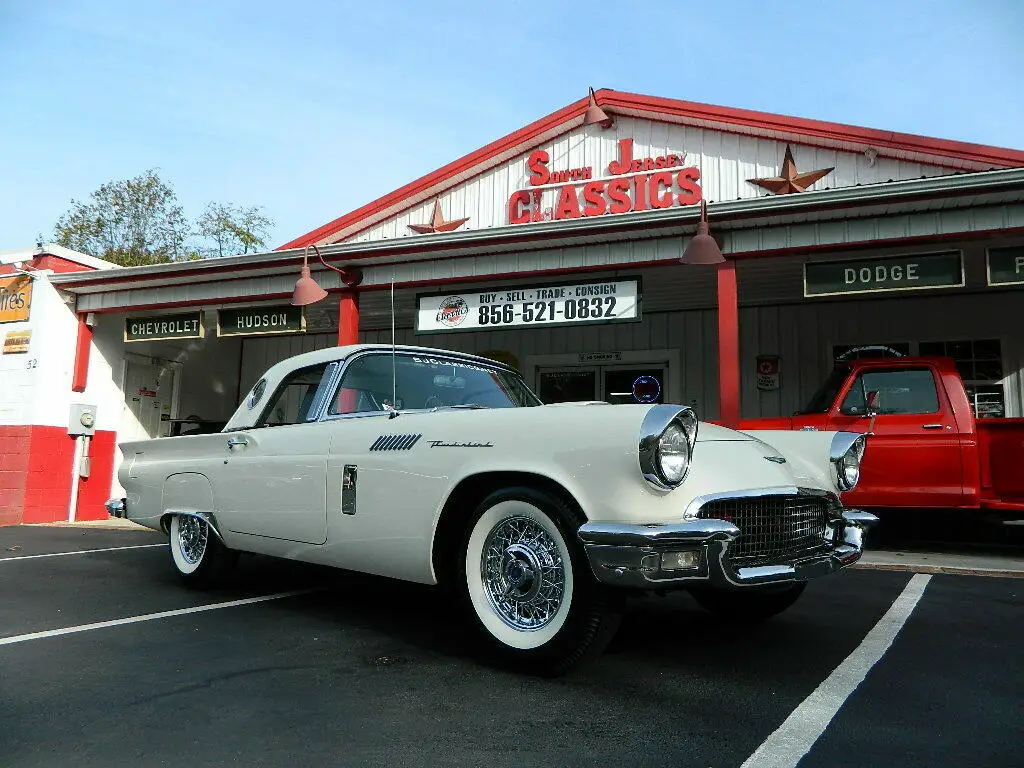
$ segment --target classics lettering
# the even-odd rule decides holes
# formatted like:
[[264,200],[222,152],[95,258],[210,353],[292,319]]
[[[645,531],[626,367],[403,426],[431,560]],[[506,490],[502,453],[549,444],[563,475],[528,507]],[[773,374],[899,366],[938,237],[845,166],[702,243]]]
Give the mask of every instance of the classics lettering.
[[[608,165],[609,174],[622,178],[593,179],[592,167],[555,170],[549,169],[550,155],[546,150],[535,150],[528,158],[529,184],[535,187],[546,186],[546,190],[519,190],[512,193],[508,203],[508,221],[512,224],[578,218],[666,208],[676,205],[684,206],[699,203],[702,197],[700,168],[683,166],[686,155],[672,154],[650,158],[634,158],[633,138],[626,138],[618,142],[618,157]],[[552,185],[557,185],[552,207],[546,211],[541,210],[541,193],[551,190]],[[662,169],[681,168],[677,172]]]

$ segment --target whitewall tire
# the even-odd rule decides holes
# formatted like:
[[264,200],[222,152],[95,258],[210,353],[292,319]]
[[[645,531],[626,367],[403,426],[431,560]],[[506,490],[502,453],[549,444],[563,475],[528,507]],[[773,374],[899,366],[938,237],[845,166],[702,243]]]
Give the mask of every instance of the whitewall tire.
[[174,566],[179,575],[188,586],[203,589],[216,586],[222,582],[237,560],[237,552],[228,549],[211,529],[208,523],[194,516],[186,515],[173,515],[169,524],[171,558]]
[[619,614],[612,609],[612,600],[596,585],[575,534],[580,522],[572,509],[560,499],[536,489],[521,487],[500,490],[486,497],[472,516],[462,553],[465,593],[471,614],[488,644],[502,655],[503,659],[527,670],[546,675],[562,674],[584,657],[597,653],[607,644],[618,625]]

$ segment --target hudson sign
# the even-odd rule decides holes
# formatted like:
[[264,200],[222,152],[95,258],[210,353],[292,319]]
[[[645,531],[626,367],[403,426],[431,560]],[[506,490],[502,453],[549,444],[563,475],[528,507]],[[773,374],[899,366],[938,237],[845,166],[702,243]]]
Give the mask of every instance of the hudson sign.
[[[669,154],[656,157],[634,158],[633,138],[618,141],[618,157],[609,164],[606,175],[600,176],[591,166],[556,170],[550,169],[551,155],[545,150],[534,151],[527,160],[530,187],[512,193],[508,203],[508,220],[512,224],[579,218],[691,205],[701,202],[700,168],[686,165],[686,154]],[[545,190],[554,190],[556,197],[555,205],[549,209],[542,208],[542,195]]]

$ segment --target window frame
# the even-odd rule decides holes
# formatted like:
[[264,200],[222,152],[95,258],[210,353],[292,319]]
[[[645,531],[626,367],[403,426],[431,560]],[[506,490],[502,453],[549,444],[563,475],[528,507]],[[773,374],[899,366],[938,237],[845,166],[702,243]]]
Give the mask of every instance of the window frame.
[[[444,410],[446,408],[431,408],[403,409],[332,414],[328,405],[334,401],[349,366],[362,358],[370,356],[389,357],[393,354],[398,357],[427,357],[433,360],[440,360],[457,365],[469,365],[518,377],[528,392],[532,395],[539,405],[544,404],[526,382],[524,377],[515,369],[487,361],[465,358],[442,351],[426,350],[421,351],[399,350],[393,352],[389,350],[373,349],[356,353],[345,359],[336,372],[329,386],[330,395],[325,398],[319,420],[326,421],[355,418],[378,417],[383,416],[394,418],[400,413],[416,414]],[[515,408],[532,406],[512,406]]]
[[[320,422],[324,405],[327,400],[326,395],[331,383],[334,379],[339,365],[339,361],[327,361],[294,369],[284,376],[275,388],[271,397],[267,399],[266,403],[250,430],[294,426]],[[278,397],[285,387],[289,385],[289,381],[295,374],[317,368],[324,366],[324,370],[322,374],[305,420],[286,424],[270,424],[264,423],[267,416]]]
[[[836,411],[838,415],[847,418],[865,418],[870,416],[866,406],[868,390],[863,387],[863,378],[869,374],[903,373],[908,372],[923,372],[928,374],[935,394],[936,406],[935,410],[931,411],[908,413],[890,413],[878,412],[877,417],[933,416],[943,413],[943,394],[940,389],[936,370],[927,365],[915,365],[911,364],[903,368],[882,367],[874,368],[869,367],[861,370],[854,378],[851,384],[842,393],[841,398],[837,398]],[[865,405],[865,411],[859,414],[851,413],[844,410],[845,402],[858,386]]]

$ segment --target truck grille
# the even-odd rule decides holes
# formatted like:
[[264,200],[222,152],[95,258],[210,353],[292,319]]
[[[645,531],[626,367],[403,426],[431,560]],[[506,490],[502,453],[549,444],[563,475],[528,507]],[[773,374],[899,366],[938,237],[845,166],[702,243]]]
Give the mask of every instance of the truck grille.
[[829,499],[821,497],[768,495],[760,497],[713,500],[703,505],[698,514],[698,518],[725,520],[737,526],[741,534],[731,545],[728,551],[730,562],[734,567],[789,564],[799,559],[827,550],[830,544],[825,537],[830,507]]

